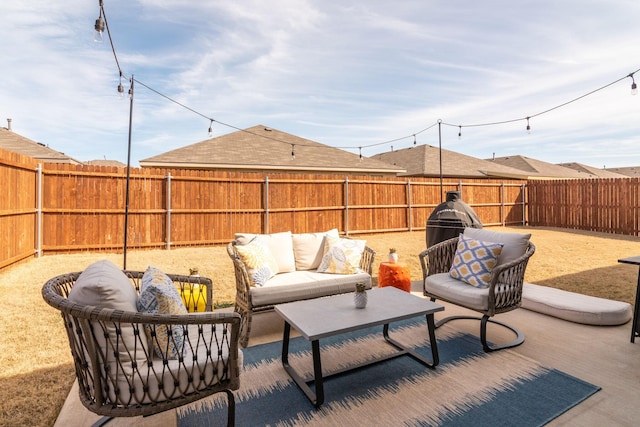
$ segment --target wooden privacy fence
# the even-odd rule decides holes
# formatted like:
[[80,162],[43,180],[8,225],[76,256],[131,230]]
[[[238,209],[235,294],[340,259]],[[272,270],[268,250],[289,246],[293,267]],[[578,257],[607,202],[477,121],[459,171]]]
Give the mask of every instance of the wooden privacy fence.
[[635,236],[640,236],[640,178],[618,178],[616,179],[590,179],[546,181],[529,181],[527,185],[529,194],[528,216],[530,225],[556,227]]
[[[439,179],[419,178],[392,178],[361,176],[284,174],[273,175],[204,171],[147,169],[131,169],[127,249],[140,249],[223,244],[233,239],[235,232],[270,233],[290,230],[295,233],[314,232],[337,228],[343,234],[364,234],[382,232],[424,230],[429,215],[449,190],[461,191],[463,200],[472,206],[485,225],[513,225],[526,223],[525,182],[516,180],[444,180],[441,194]],[[121,251],[124,245],[126,168],[27,163],[20,165],[0,161],[0,172],[5,188],[16,189],[0,194],[0,229],[9,241],[0,254],[0,268],[31,256],[49,253],[88,251]]]

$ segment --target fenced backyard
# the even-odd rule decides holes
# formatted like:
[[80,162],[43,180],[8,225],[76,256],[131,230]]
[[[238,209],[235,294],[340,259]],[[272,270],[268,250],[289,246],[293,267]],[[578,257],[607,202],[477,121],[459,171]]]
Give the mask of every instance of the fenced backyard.
[[538,181],[478,179],[398,178],[370,176],[238,173],[195,170],[131,168],[127,203],[127,170],[123,168],[41,163],[27,157],[0,150],[0,178],[3,184],[0,194],[0,231],[4,241],[0,249],[0,269],[32,257],[49,254],[89,251],[118,252],[123,251],[126,221],[127,249],[164,249],[225,244],[232,240],[236,231],[266,233],[290,230],[295,233],[312,232],[334,228],[347,235],[425,230],[429,215],[451,189],[460,191],[464,201],[474,209],[485,225],[515,226],[520,225],[545,226],[638,236],[640,232],[640,178]]

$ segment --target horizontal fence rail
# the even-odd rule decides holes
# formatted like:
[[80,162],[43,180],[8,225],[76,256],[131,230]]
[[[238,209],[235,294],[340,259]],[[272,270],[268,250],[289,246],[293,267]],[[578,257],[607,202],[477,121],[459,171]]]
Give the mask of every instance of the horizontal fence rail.
[[[424,230],[429,216],[449,190],[462,192],[462,199],[474,209],[485,225],[522,225],[527,223],[526,181],[517,180],[444,180],[441,185],[439,178],[398,178],[366,176],[284,174],[267,175],[263,174],[195,170],[131,168],[130,174],[127,249],[173,248],[189,246],[227,244],[237,232],[270,233],[289,230],[295,233],[314,232],[336,228],[345,235]],[[91,251],[121,252],[124,245],[126,168],[57,164],[40,164],[29,158],[10,154],[0,149],[0,174],[5,190],[0,196],[0,232],[9,237],[0,254],[0,268],[40,254]]]

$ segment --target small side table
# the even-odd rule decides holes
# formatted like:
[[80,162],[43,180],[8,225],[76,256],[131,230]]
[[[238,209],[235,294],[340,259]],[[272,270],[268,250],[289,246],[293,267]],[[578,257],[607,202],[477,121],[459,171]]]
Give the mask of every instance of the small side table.
[[[640,268],[639,270],[638,279],[636,292],[636,296],[634,308],[634,313],[632,323],[631,339],[631,343],[635,343],[635,337],[640,337],[640,320],[639,316],[640,300]],[[635,256],[617,260],[621,263],[636,265],[640,267],[640,256]]]
[[386,262],[382,262],[379,267],[378,276],[378,287],[392,286],[407,292],[411,292],[411,281],[409,268],[403,264],[392,263]]

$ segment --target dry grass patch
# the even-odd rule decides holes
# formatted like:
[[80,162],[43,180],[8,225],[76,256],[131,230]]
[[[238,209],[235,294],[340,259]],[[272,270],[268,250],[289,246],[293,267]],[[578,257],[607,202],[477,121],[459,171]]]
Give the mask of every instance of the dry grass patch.
[[[60,315],[45,303],[41,296],[41,288],[45,281],[55,275],[82,270],[95,261],[108,258],[117,265],[122,265],[122,254],[83,253],[77,254],[47,256],[27,262],[0,273],[0,304],[2,315],[0,321],[0,364],[3,368],[0,378],[0,426],[30,425],[35,426],[48,426],[53,424],[74,380],[72,361]],[[617,259],[640,254],[640,238],[546,228],[493,228],[501,231],[530,232],[537,251],[530,261],[525,279],[530,282],[591,295],[633,303],[638,270],[635,266],[618,264]],[[232,304],[235,298],[235,284],[232,265],[223,246],[209,248],[193,248],[170,250],[136,251],[128,253],[127,267],[132,270],[144,270],[150,264],[170,273],[188,274],[190,268],[197,267],[201,275],[213,278],[214,296],[216,306]],[[390,247],[396,248],[400,257],[400,262],[409,265],[413,281],[421,279],[421,269],[417,256],[425,247],[425,231],[360,236],[378,253],[373,267],[375,279],[379,263],[385,260]]]

